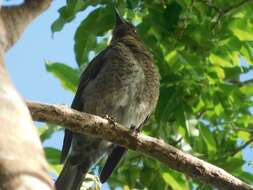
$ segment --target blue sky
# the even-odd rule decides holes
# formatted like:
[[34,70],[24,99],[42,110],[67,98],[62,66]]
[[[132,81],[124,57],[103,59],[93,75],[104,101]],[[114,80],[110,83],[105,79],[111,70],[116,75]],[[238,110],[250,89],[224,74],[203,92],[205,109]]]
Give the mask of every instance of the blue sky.
[[[59,0],[54,0],[50,8],[33,22],[28,28],[16,45],[7,52],[5,59],[7,67],[13,82],[18,90],[25,99],[28,100],[38,101],[47,103],[64,104],[70,105],[74,95],[63,89],[58,80],[46,71],[44,62],[45,60],[54,61],[65,63],[75,68],[76,64],[73,48],[74,46],[73,36],[74,38],[74,33],[81,20],[85,18],[89,10],[78,15],[78,17],[72,22],[64,27],[63,31],[54,34],[54,40],[50,29],[52,23],[58,16],[57,10],[65,4],[65,1]],[[63,134],[59,133],[44,144],[59,148],[61,147]],[[253,160],[252,149],[247,148],[244,153],[246,160]],[[243,79],[249,78],[252,74],[244,75]],[[253,172],[250,167],[246,167],[248,171]]]
[[[44,62],[46,60],[66,63],[72,67],[76,66],[75,58],[73,49],[74,43],[73,38],[75,30],[81,21],[87,14],[86,12],[79,15],[77,19],[66,26],[62,32],[56,33],[55,34],[53,39],[50,27],[52,23],[58,16],[57,10],[64,5],[65,1],[56,0],[48,10],[39,17],[30,25],[17,43],[7,53],[5,59],[7,66],[7,68],[16,87],[23,97],[28,100],[59,104],[65,104],[70,105],[74,95],[62,88],[58,80],[46,71]],[[62,141],[62,134],[56,136],[46,143],[46,145],[53,145],[60,148]]]

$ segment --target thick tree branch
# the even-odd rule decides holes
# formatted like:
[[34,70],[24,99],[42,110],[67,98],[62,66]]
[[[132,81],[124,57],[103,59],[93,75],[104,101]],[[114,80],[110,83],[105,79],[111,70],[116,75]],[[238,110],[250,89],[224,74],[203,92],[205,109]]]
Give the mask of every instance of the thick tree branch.
[[212,185],[220,189],[237,190],[253,190],[253,187],[248,185],[219,168],[206,162],[181,151],[165,143],[161,140],[140,134],[136,135],[130,132],[122,126],[118,124],[115,124],[107,120],[100,117],[85,113],[78,112],[65,106],[49,105],[37,103],[27,102],[27,105],[31,113],[34,120],[52,122],[63,126],[75,132],[92,135],[98,137],[108,140],[120,145],[145,154],[154,158],[155,159],[160,161],[169,167],[184,173],[193,178]]
[[52,183],[48,175],[46,162],[41,144],[39,140],[37,132],[33,125],[28,109],[11,83],[5,70],[3,58],[2,60],[3,55],[1,53],[0,60],[0,100],[1,104],[0,109],[0,190],[6,190],[23,189],[27,190],[38,189],[42,189],[46,190],[53,189]]
[[0,45],[2,49],[2,50],[7,51],[20,37],[24,31],[28,24],[30,24],[34,19],[48,8],[52,0],[26,0],[24,4],[16,6],[4,7],[1,8],[0,13],[0,28],[1,26],[0,35]]
[[27,107],[11,82],[5,67],[4,60],[4,54],[18,39],[23,32],[27,25],[49,5],[50,0],[27,0],[23,5],[12,7],[4,7],[0,9],[0,100],[1,104],[0,109],[0,189],[3,190],[15,190],[13,189],[33,190],[37,189],[50,190],[54,189],[51,179],[48,175],[47,164],[42,147],[36,130],[33,124]]

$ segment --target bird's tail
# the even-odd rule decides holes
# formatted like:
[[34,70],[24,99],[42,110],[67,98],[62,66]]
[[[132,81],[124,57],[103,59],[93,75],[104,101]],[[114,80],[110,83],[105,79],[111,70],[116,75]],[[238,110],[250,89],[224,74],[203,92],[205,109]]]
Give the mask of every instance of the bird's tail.
[[85,167],[88,169],[86,169],[80,165],[75,165],[71,164],[69,160],[67,160],[62,171],[61,172],[55,183],[56,190],[79,190],[84,179],[84,177],[88,171],[89,166]]
[[102,170],[100,175],[100,179],[101,183],[107,182],[106,181],[110,176],[117,165],[120,161],[121,159],[127,151],[128,150],[124,147],[120,146],[116,146],[113,150],[112,152],[107,159],[107,160]]

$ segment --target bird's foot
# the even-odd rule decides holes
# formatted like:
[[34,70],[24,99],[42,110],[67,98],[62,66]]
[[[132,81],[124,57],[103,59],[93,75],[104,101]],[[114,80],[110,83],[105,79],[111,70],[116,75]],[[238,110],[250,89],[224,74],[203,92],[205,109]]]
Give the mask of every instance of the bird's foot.
[[136,125],[131,125],[130,130],[130,134],[131,132],[134,136],[138,136],[138,133],[140,133],[140,128],[135,126]]
[[106,116],[104,118],[108,120],[109,124],[113,126],[114,127],[116,127],[116,123],[114,118],[108,115],[104,115]]

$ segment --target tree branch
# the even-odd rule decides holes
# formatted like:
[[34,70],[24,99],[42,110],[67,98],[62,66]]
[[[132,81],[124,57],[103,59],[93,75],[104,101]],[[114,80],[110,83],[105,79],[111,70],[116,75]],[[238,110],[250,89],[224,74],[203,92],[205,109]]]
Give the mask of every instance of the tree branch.
[[237,155],[236,154],[244,149],[253,142],[253,138],[250,139],[236,149],[231,152],[230,155],[231,156]]
[[106,119],[93,115],[76,111],[65,106],[57,105],[52,105],[29,102],[26,103],[34,120],[52,122],[61,125],[70,130],[78,133],[87,134],[105,139],[112,142],[142,153],[147,155],[163,163],[169,167],[201,181],[215,186],[220,189],[237,190],[253,190],[253,188],[240,180],[234,177],[222,169],[181,151],[165,143],[164,141],[141,134],[135,135],[119,124],[114,124]]
[[253,85],[253,79],[248,79],[250,80],[246,80],[241,82],[240,83],[241,86],[250,84]]
[[15,6],[2,7],[0,11],[0,28],[1,26],[0,35],[0,45],[3,50],[6,51],[18,40],[24,31],[28,24],[32,21],[39,15],[46,10],[49,6],[52,0],[26,0],[24,1],[26,2],[21,5]]
[[245,85],[249,85],[249,84],[253,85],[253,79],[249,79],[249,80],[242,81],[238,80],[229,80],[228,82],[236,85],[240,87],[244,86]]
[[234,9],[238,8],[244,5],[250,1],[252,0],[242,0],[242,1],[237,3],[237,4],[232,5],[223,10],[224,15],[225,14],[229,12]]
[[24,189],[28,190],[37,189],[42,189],[46,190],[53,189],[53,186],[51,180],[48,175],[47,168],[47,163],[44,157],[43,149],[37,134],[36,130],[33,125],[28,109],[13,86],[4,67],[3,54],[0,53],[0,100],[1,104],[0,109],[0,177],[0,189],[5,190]]
[[213,31],[217,25],[222,17],[227,14],[231,11],[240,7],[251,1],[252,0],[242,0],[242,1],[235,4],[227,7],[228,8],[223,9],[216,6],[212,4],[207,0],[205,0],[206,5],[215,10],[215,11],[219,14],[215,16],[216,18],[214,23],[212,27],[211,28]]
[[49,5],[49,0],[27,0],[25,3],[19,6],[11,7],[4,7],[0,9],[0,100],[1,104],[0,109],[0,190],[12,190],[16,189],[33,190],[37,189],[50,190],[54,189],[52,182],[48,174],[48,166],[44,156],[43,149],[36,130],[33,124],[28,110],[24,102],[16,90],[11,81],[6,70],[4,62],[4,54],[18,39],[23,32],[27,25]]

